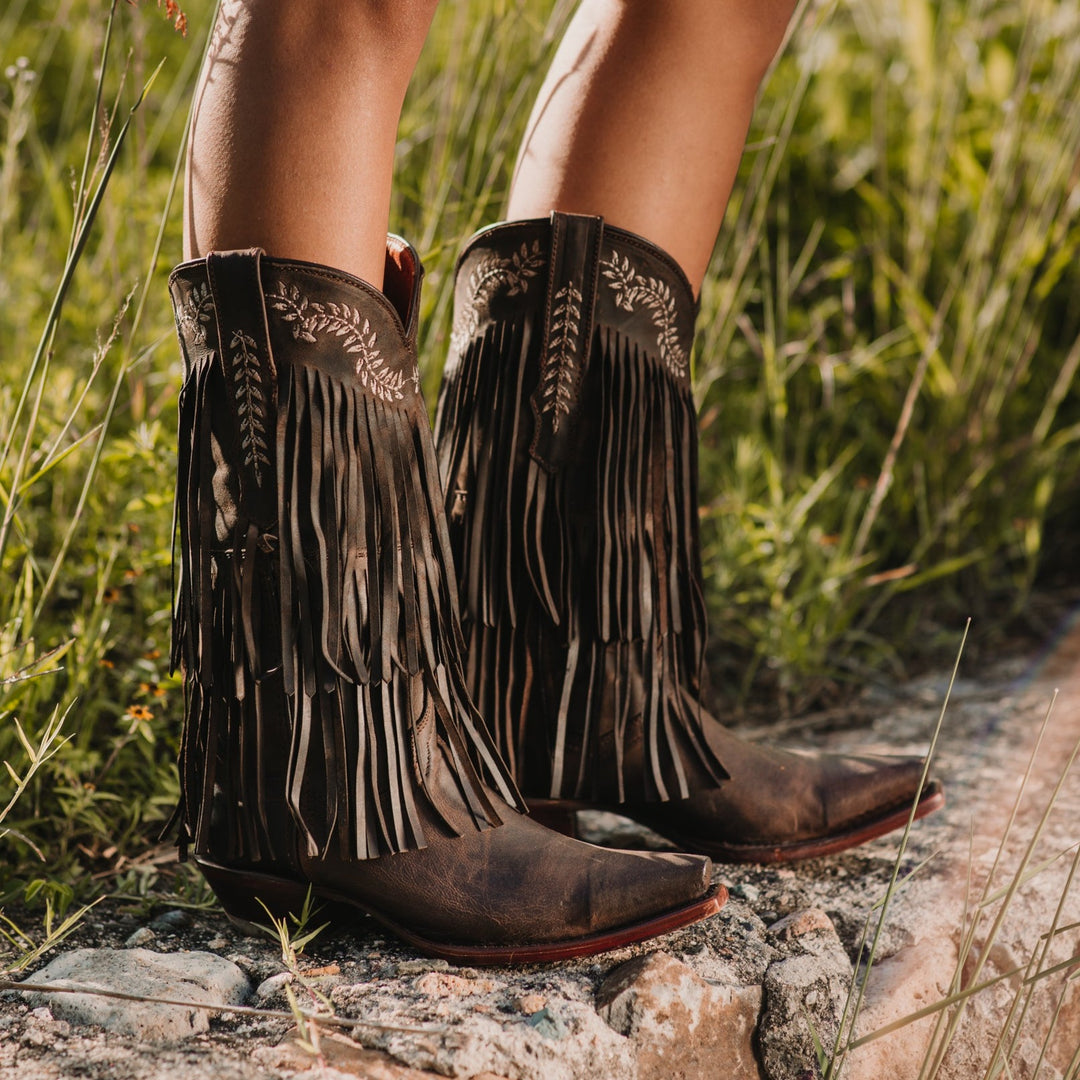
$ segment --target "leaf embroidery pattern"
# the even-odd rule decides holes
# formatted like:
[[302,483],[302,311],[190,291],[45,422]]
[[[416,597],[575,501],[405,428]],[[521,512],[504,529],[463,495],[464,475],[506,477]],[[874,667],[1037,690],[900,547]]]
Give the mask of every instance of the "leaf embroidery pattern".
[[524,243],[509,257],[493,254],[486,255],[473,267],[466,285],[469,300],[460,304],[451,337],[451,352],[461,355],[477,331],[483,318],[487,315],[492,299],[503,290],[509,297],[527,292],[530,280],[536,277],[547,263],[541,251],[539,239],[530,244]]
[[262,487],[262,468],[270,465],[265,418],[266,402],[255,339],[238,329],[233,335],[229,345],[233,355],[233,372],[234,386],[244,463],[252,468],[258,485]]
[[178,307],[177,320],[181,337],[203,347],[207,346],[207,330],[213,318],[213,300],[208,283],[195,284],[190,293]]
[[683,379],[688,371],[688,355],[679,338],[675,299],[668,284],[660,279],[641,275],[627,256],[621,256],[613,249],[610,261],[601,262],[602,273],[615,295],[615,302],[618,307],[630,313],[642,307],[648,310],[657,332],[657,344],[660,358],[673,376]]
[[542,411],[552,413],[552,431],[558,432],[562,416],[569,414],[574,379],[583,300],[582,292],[571,281],[554,293],[547,354],[541,378]]
[[314,344],[322,337],[336,337],[344,351],[355,356],[355,370],[362,387],[373,395],[387,402],[402,401],[406,383],[410,382],[418,391],[419,377],[416,369],[408,376],[392,367],[382,356],[377,344],[377,335],[361,312],[347,304],[325,303],[309,300],[296,285],[278,282],[278,291],[267,295],[272,310],[280,313],[281,320],[290,325],[294,339]]

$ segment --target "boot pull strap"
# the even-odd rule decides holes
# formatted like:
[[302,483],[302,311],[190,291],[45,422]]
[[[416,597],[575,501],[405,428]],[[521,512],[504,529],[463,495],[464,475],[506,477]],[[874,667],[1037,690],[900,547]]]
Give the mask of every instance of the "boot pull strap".
[[604,228],[603,218],[554,212],[551,217],[552,231],[539,380],[530,400],[536,423],[530,451],[534,459],[551,473],[561,468],[570,458],[575,421],[581,409],[581,389],[584,370],[591,348]]
[[243,505],[251,520],[265,527],[275,522],[277,512],[277,486],[275,460],[277,416],[277,374],[270,342],[261,277],[261,249],[211,253],[205,263],[217,321],[219,353],[234,422],[241,467],[239,475]]

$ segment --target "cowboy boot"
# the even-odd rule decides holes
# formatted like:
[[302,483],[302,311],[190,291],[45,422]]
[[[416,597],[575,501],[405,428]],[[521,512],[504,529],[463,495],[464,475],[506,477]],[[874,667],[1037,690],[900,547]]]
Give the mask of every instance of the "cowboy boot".
[[385,295],[347,274],[307,263],[269,258],[258,250],[215,254],[180,266],[169,279],[186,371],[181,398],[177,504],[182,570],[174,627],[174,664],[183,664],[187,709],[180,756],[179,834],[229,914],[244,925],[265,918],[260,900],[276,915],[299,909],[308,890],[333,906],[366,913],[425,952],[468,963],[509,963],[584,955],[683,926],[719,909],[724,893],[711,889],[709,860],[605,851],[568,839],[531,821],[464,685],[456,590],[433,446],[416,365],[416,325],[421,269],[412,248],[392,237],[388,247]]
[[730,862],[792,860],[834,852],[883,834],[943,804],[938,784],[923,786],[923,763],[919,759],[814,755],[761,748],[732,736],[701,704],[706,628],[698,529],[696,416],[691,396],[689,362],[696,306],[689,283],[676,263],[652,243],[595,218],[557,213],[546,219],[496,225],[472,238],[458,264],[452,344],[439,400],[436,433],[468,646],[467,682],[531,808],[569,832],[577,809],[596,806],[638,819],[682,847]]

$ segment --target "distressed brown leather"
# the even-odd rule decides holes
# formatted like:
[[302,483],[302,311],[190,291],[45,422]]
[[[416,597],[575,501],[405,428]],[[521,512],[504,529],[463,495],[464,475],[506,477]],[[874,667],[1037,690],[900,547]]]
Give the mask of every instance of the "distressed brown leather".
[[[559,942],[629,925],[655,914],[683,906],[708,892],[712,866],[699,856],[608,850],[574,840],[542,826],[528,816],[507,812],[500,827],[479,831],[469,827],[463,815],[457,824],[461,834],[453,838],[431,831],[427,848],[357,863],[344,863],[334,858],[301,860],[304,876],[332,894],[344,894],[371,911],[386,913],[423,936],[438,941],[504,944]],[[450,782],[450,769],[437,770],[436,778],[445,788]],[[453,804],[453,792],[447,792],[446,805]]]
[[712,870],[706,858],[602,851],[555,834],[524,816],[519,796],[464,685],[457,594],[433,445],[416,364],[416,312],[422,271],[412,248],[393,237],[388,246],[385,295],[343,272],[251,251],[218,253],[176,268],[170,282],[184,362],[177,499],[181,572],[174,628],[174,662],[183,667],[187,707],[180,759],[182,797],[177,814],[182,848],[189,845],[231,911],[253,910],[255,888],[286,901],[306,884],[437,941],[473,943],[562,942],[637,922],[704,897]]
[[696,307],[689,284],[675,261],[647,240],[594,219],[556,213],[548,218],[496,225],[474,236],[458,263],[454,331],[436,418],[436,435],[468,644],[468,682],[525,797],[551,805],[616,807],[652,825],[685,847],[733,859],[769,848],[793,858],[821,852],[817,841],[864,838],[868,822],[894,828],[894,817],[920,791],[920,760],[798,755],[745,744],[725,730],[701,705],[706,633],[698,528],[696,415],[690,390],[690,356]]

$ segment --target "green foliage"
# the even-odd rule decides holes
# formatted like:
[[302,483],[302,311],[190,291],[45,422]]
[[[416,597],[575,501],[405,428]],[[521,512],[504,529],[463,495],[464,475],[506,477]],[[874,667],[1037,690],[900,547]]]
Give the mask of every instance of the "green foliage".
[[172,473],[175,459],[176,361],[169,347],[170,321],[156,254],[161,221],[167,222],[166,247],[179,249],[179,223],[166,211],[199,46],[183,40],[149,8],[76,4],[59,16],[49,4],[16,3],[0,17],[4,82],[0,87],[0,548],[0,757],[10,765],[0,798],[6,804],[0,894],[64,910],[74,887],[82,897],[97,890],[85,870],[119,865],[155,839],[175,797],[175,744],[182,696],[168,674]]
[[[1037,568],[1047,520],[1077,488],[1079,296],[1080,14],[1074,5],[953,0],[813,6],[765,90],[703,301],[696,361],[706,573],[717,669],[727,687],[793,707],[812,698],[827,681],[888,663],[898,670],[926,619],[1022,600]],[[0,896],[15,896],[42,876],[82,897],[113,886],[145,905],[165,886],[153,862],[131,863],[154,842],[173,804],[182,692],[168,672],[172,477],[179,373],[164,278],[181,249],[176,188],[186,114],[213,3],[185,3],[190,37],[183,39],[152,5],[70,3],[61,17],[40,0],[14,0],[0,21],[0,365],[0,754],[22,778],[53,717],[65,716],[61,745],[36,769],[3,825]],[[449,330],[453,263],[466,235],[498,217],[533,97],[573,5],[568,0],[441,4],[402,117],[392,227],[418,244],[427,268],[421,343],[426,389],[433,400]],[[0,775],[0,806],[16,790]]]
[[1075,496],[1079,457],[1075,374],[1080,358],[1080,192],[1075,164],[1080,153],[1080,9],[1067,4],[903,0],[899,4],[824,5],[813,10],[768,85],[703,299],[696,382],[702,413],[706,556],[716,639],[731,646],[752,677],[769,671],[779,692],[812,695],[817,678],[890,660],[929,611],[942,618],[1019,608],[1038,568],[1045,524],[1058,499]]

